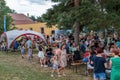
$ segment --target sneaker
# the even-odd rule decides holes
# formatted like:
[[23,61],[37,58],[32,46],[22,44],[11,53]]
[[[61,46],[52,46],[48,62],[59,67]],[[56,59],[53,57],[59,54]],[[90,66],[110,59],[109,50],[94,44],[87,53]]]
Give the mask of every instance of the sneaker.
[[61,75],[58,75],[58,77],[61,77]]
[[44,67],[49,67],[46,65],[44,65]]
[[51,77],[54,77],[53,73],[52,75],[51,73]]
[[66,74],[63,74],[63,76],[66,76]]
[[23,55],[22,58],[23,59],[24,59]]
[[40,66],[43,67],[43,65]]

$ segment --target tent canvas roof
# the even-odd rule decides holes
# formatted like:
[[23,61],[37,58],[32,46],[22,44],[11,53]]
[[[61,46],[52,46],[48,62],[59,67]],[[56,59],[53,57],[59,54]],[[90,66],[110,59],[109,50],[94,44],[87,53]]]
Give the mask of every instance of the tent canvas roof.
[[4,32],[1,36],[5,34],[7,38],[8,48],[9,48],[13,41],[17,38],[25,34],[30,35],[34,35],[39,36],[46,44],[46,41],[43,35],[40,33],[34,31],[28,30],[12,30],[10,31]]

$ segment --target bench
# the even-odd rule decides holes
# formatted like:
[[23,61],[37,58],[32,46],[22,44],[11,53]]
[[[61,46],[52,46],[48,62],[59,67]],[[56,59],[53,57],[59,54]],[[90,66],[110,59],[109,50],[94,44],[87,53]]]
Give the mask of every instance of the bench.
[[73,71],[74,73],[74,69],[77,74],[78,66],[84,64],[82,61],[83,60],[81,60],[71,63],[71,66],[73,66]]

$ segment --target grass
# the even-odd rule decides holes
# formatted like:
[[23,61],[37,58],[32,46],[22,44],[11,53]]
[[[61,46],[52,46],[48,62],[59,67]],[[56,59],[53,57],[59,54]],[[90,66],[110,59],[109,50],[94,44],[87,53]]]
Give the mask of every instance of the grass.
[[91,80],[93,79],[89,76],[88,78],[88,76],[80,75],[80,72],[83,72],[83,74],[85,69],[84,67],[86,66],[80,66],[79,71],[78,73],[74,73],[72,70],[72,69],[67,68],[66,73],[67,76],[65,77],[58,78],[56,74],[55,77],[53,78],[50,77],[51,70],[50,68],[46,68],[40,67],[40,64],[38,62],[37,54],[34,54],[34,56],[33,60],[29,61],[27,58],[27,55],[25,59],[22,59],[19,52],[18,53],[10,52],[6,53],[4,52],[0,52],[0,80]]

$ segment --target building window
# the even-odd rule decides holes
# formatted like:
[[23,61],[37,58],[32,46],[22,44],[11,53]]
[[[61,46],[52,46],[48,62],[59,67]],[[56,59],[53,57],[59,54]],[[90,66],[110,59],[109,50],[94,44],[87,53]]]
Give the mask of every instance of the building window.
[[53,30],[50,32],[53,34],[55,34],[55,31]]
[[33,30],[33,28],[30,28],[30,30]]
[[44,28],[42,27],[41,26],[40,31],[43,35],[44,31]]

